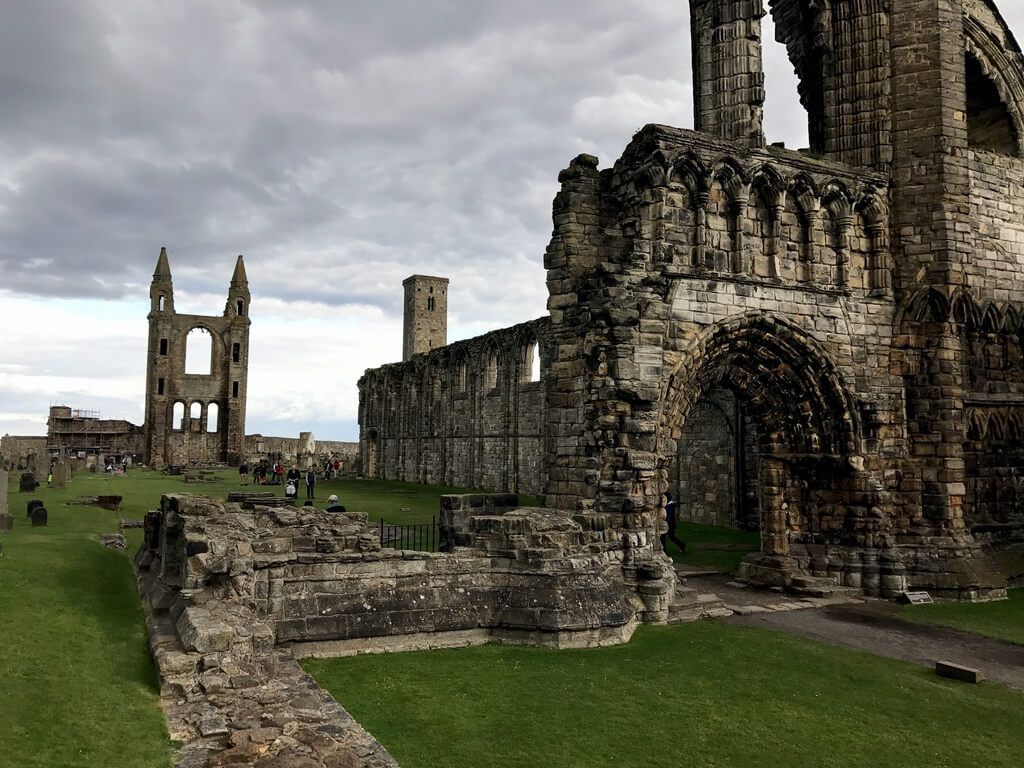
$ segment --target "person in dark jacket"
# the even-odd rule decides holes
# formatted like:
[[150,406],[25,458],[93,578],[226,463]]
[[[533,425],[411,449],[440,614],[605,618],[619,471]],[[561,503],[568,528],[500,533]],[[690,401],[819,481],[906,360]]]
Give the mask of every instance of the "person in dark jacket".
[[307,499],[314,499],[314,493],[316,478],[315,470],[311,468],[307,470],[305,477],[307,495]]
[[671,493],[665,493],[666,501],[665,505],[666,521],[668,528],[667,532],[660,537],[663,548],[667,553],[667,542],[670,540],[676,545],[681,553],[685,553],[686,549],[686,543],[680,540],[676,534],[676,526],[677,522],[676,513],[676,504]]
[[296,466],[292,466],[288,471],[286,476],[286,480],[294,483],[298,488],[300,479],[300,473]]
[[340,503],[337,495],[332,494],[328,497],[326,511],[336,513],[344,513],[348,510]]

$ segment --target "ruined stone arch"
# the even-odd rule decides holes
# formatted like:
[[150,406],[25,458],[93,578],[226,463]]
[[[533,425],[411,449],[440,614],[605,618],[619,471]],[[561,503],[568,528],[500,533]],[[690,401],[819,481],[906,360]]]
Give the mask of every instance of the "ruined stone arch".
[[752,242],[747,245],[752,251],[747,260],[751,265],[750,273],[763,277],[781,278],[780,252],[783,248],[781,227],[785,206],[787,184],[781,174],[772,165],[764,164],[755,169],[750,175],[748,199],[748,211],[752,206],[754,213],[752,217],[754,228]]
[[727,379],[752,404],[778,439],[784,440],[790,452],[796,452],[851,456],[859,450],[859,425],[854,400],[838,369],[817,342],[800,328],[772,316],[750,313],[710,326],[702,331],[681,356],[663,387],[659,416],[658,445],[662,454],[671,454],[671,442],[677,438],[689,410],[710,387]]
[[743,219],[749,195],[749,179],[744,169],[734,158],[726,157],[716,163],[713,170],[707,217],[709,262],[703,266],[722,272],[744,273]]
[[510,339],[514,349],[514,358],[516,362],[515,381],[519,385],[542,381],[548,358],[548,352],[536,329],[530,324],[525,324],[514,337]]
[[180,400],[176,400],[170,404],[170,419],[171,429],[175,431],[181,431],[184,426],[184,420],[186,412],[186,405],[184,401]]
[[968,101],[966,108],[968,123],[969,144],[975,147],[1021,157],[1024,134],[1024,67],[1020,50],[993,3],[986,2],[988,12],[994,15],[995,24],[984,21],[965,11],[964,20],[965,63]]
[[769,557],[778,570],[778,558],[791,558],[793,546],[807,542],[813,519],[819,519],[823,508],[830,517],[857,514],[853,509],[828,497],[834,487],[850,484],[863,467],[858,413],[854,399],[840,372],[821,346],[810,335],[785,320],[752,312],[705,328],[688,347],[664,382],[657,418],[658,472],[661,491],[667,487],[669,465],[675,458],[676,444],[692,411],[714,387],[724,387],[733,393],[757,426],[757,459],[752,482],[757,484],[762,553],[751,560],[751,567]]
[[868,248],[865,267],[866,273],[863,287],[875,293],[889,295],[892,289],[892,264],[889,249],[889,218],[887,201],[873,189],[867,189],[860,196],[855,205],[855,210],[859,214]]

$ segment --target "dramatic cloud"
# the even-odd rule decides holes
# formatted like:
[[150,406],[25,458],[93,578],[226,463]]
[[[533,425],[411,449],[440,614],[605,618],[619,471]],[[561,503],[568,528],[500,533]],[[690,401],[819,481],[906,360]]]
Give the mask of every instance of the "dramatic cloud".
[[[550,207],[559,170],[580,151],[613,163],[634,131],[649,121],[692,126],[688,3],[677,0],[484,1],[330,3],[317,0],[35,0],[5,5],[0,38],[0,318],[6,329],[0,357],[0,432],[42,432],[47,404],[56,401],[141,421],[149,279],[160,245],[169,247],[179,309],[210,314],[221,310],[235,254],[244,252],[254,298],[248,431],[291,434],[310,427],[321,437],[355,437],[356,380],[364,368],[399,357],[401,280],[413,271],[450,276],[450,336],[455,339],[538,316],[546,310],[542,253],[551,231]],[[768,135],[795,147],[806,144],[805,115],[795,103],[795,82],[781,45],[766,48]],[[1006,11],[1010,25],[1024,26],[1024,10]]]

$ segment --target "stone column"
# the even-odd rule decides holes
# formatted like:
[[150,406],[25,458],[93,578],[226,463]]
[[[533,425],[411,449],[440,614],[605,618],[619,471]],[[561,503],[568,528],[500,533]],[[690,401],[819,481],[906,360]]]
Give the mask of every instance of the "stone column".
[[746,143],[751,146],[764,147],[765,141],[762,123],[765,97],[761,39],[761,20],[764,15],[763,0],[691,0],[691,47],[693,55],[695,118],[696,130],[713,134],[724,139]]
[[9,512],[7,500],[8,486],[8,474],[5,470],[0,470],[0,531],[9,531],[13,529],[13,519]]

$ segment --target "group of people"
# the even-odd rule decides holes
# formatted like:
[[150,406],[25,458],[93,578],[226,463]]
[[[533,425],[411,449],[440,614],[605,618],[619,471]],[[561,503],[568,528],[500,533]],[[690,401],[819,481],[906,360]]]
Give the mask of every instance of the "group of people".
[[[268,461],[262,460],[253,464],[251,468],[252,483],[258,485],[285,485],[284,494],[286,498],[296,499],[298,495],[300,482],[303,478],[303,473],[294,465],[286,470],[284,464],[277,462],[271,465]],[[313,500],[315,495],[316,473],[313,468],[308,468],[304,474],[307,500]],[[250,466],[244,460],[239,466],[238,470],[241,484],[246,486],[249,482]]]

